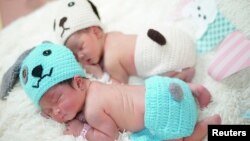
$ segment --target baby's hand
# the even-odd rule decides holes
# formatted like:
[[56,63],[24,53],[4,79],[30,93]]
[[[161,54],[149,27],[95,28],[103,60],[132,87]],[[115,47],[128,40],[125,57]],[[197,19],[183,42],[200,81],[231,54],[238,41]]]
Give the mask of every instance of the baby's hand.
[[86,120],[84,116],[84,113],[83,112],[79,112],[76,116],[75,119],[76,119],[82,122],[86,122]]
[[103,74],[103,71],[100,65],[98,64],[94,65],[84,65],[84,69],[85,68],[87,73],[92,74],[93,74],[95,78],[101,78]]
[[84,123],[76,119],[74,119],[66,123],[66,128],[64,132],[65,135],[72,135],[76,137],[80,136],[82,130],[84,126]]

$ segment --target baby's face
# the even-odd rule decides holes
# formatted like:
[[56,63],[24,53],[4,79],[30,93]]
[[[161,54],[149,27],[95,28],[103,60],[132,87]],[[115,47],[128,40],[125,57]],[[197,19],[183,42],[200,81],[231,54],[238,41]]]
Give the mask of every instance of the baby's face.
[[68,121],[74,118],[79,111],[81,110],[82,106],[82,102],[81,91],[73,88],[70,84],[64,83],[66,84],[60,84],[53,87],[48,90],[41,99],[40,101],[40,105],[42,112],[42,114],[52,118],[54,120],[61,123]]
[[66,46],[72,50],[77,59],[81,64],[82,66],[87,65],[89,65],[98,64],[102,55],[102,46],[104,46],[100,44],[100,42],[94,32],[90,29],[87,31],[79,31],[75,33],[70,36],[66,43]]

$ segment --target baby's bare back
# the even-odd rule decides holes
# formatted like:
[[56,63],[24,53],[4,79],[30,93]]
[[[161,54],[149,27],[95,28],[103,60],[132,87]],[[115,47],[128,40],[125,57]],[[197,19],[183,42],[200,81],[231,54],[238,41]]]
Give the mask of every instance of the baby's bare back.
[[110,99],[114,105],[115,106],[110,106],[110,113],[113,117],[117,124],[117,125],[121,131],[125,129],[131,131],[136,131],[140,130],[144,128],[144,91],[145,93],[144,87],[140,86],[130,86],[118,85],[114,85],[113,88],[116,92],[117,94],[114,93],[114,96],[110,95],[109,94]]
[[[99,94],[98,103],[102,103],[98,106],[103,109],[108,116],[113,120],[121,132],[122,131],[126,130],[129,131],[134,132],[140,130],[144,128],[144,96],[145,90],[143,86],[129,86],[120,84],[104,85],[101,84],[102,86],[98,88]],[[98,104],[96,103],[92,102],[94,103],[92,104]]]
[[135,75],[136,74],[136,70],[134,62],[134,55],[135,43],[137,36],[132,34],[124,34],[120,32],[112,32],[107,34],[106,43],[105,42],[104,65],[104,69],[113,77],[117,79],[121,79],[119,77],[121,76],[128,75],[127,77],[131,75]]

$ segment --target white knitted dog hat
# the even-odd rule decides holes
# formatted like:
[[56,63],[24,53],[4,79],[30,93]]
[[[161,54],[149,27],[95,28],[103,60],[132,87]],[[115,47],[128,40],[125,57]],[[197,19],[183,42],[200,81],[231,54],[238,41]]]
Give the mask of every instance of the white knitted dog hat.
[[53,27],[57,37],[58,37],[60,43],[65,44],[66,41],[69,37],[71,35],[77,31],[93,26],[98,26],[102,28],[102,25],[99,18],[98,12],[95,6],[95,5],[88,0],[61,0],[59,4],[55,18]]

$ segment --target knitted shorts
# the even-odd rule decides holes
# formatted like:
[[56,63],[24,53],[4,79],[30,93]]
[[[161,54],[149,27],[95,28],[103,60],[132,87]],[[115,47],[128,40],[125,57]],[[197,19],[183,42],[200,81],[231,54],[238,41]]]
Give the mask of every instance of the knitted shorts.
[[166,77],[155,76],[146,80],[145,84],[146,88],[145,103],[145,128],[141,131],[131,134],[131,139],[135,141],[158,141],[171,139],[175,139],[191,135],[194,129],[197,119],[197,108],[196,103],[191,91],[186,83],[178,79],[174,79]]
[[139,76],[144,77],[160,74],[171,71],[181,70],[181,69],[194,66],[196,61],[196,49],[195,44],[191,37],[188,34],[174,26],[156,26],[158,27],[153,29],[159,32],[165,37],[166,41],[166,45],[161,45],[157,43],[148,37],[147,34],[148,29],[138,34],[137,41],[136,39],[136,44],[134,56],[134,60],[137,73]]

